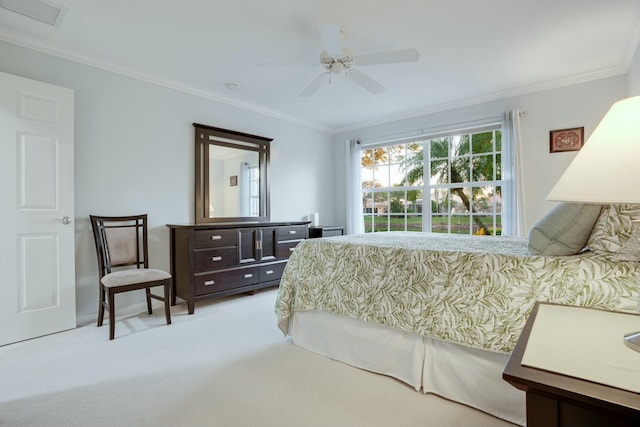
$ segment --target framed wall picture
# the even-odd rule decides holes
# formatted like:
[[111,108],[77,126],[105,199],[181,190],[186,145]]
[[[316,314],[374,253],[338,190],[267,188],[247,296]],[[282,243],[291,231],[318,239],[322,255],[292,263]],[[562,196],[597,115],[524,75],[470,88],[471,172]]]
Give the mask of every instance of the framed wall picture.
[[237,180],[238,177],[235,174],[234,176],[230,176],[230,186],[236,186],[238,185]]
[[557,152],[578,151],[580,150],[584,143],[584,127],[577,127],[568,129],[554,130],[550,131],[550,152],[553,153]]

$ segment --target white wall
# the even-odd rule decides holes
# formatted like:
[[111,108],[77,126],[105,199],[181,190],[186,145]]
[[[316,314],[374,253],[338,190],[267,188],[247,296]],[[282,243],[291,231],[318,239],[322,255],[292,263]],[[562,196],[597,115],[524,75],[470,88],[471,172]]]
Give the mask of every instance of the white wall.
[[518,108],[528,113],[522,117],[521,126],[524,143],[524,186],[527,229],[556,204],[545,200],[552,187],[575,155],[575,152],[557,153],[549,154],[549,131],[552,130],[585,126],[585,139],[592,133],[595,127],[614,102],[627,96],[627,77],[623,76],[610,78],[532,94],[456,109],[342,133],[334,136],[336,173],[335,202],[335,217],[338,224],[344,225],[346,221],[346,187],[345,142],[351,138],[363,140],[381,138],[391,135],[401,135],[407,132],[444,126],[498,116],[511,109]]
[[[193,122],[250,133],[272,138],[270,178],[271,186],[271,219],[276,220],[301,220],[309,212],[319,212],[322,220],[333,224],[333,171],[330,166],[333,160],[333,148],[329,134],[245,110],[43,54],[0,41],[0,71],[75,89],[75,201],[77,314],[79,318],[91,317],[97,312],[98,292],[94,242],[90,236],[89,214],[115,215],[147,212],[150,219],[150,254],[153,267],[169,269],[169,234],[165,224],[192,222],[194,214],[194,140]],[[145,300],[141,294],[120,296],[117,304],[122,307]]]
[[640,43],[636,48],[635,54],[629,68],[627,76],[628,76],[629,96],[635,96],[640,95]]

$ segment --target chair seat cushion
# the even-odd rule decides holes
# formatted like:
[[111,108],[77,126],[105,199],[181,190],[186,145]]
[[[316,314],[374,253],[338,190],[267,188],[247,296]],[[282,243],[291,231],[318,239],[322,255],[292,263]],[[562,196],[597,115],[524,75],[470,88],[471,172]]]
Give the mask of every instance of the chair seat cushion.
[[159,281],[171,278],[170,274],[162,270],[154,269],[129,269],[127,270],[123,270],[110,273],[104,276],[101,281],[105,287],[115,287],[147,282]]

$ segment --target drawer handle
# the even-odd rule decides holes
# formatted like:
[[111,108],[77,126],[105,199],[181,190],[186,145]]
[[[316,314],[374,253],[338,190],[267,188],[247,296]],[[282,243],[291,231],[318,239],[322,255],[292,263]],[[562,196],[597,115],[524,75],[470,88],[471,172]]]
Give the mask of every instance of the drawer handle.
[[295,249],[295,247],[293,247],[288,249],[290,250],[288,251],[293,252]]
[[290,230],[288,233],[288,234],[293,235],[297,233],[297,231],[295,230]]
[[275,272],[272,270],[267,270],[265,274],[268,275],[272,274]]
[[244,274],[244,276],[242,276],[246,279],[254,277],[253,276],[253,274],[247,273],[249,274]]
[[222,238],[222,236],[220,235],[213,235],[209,238],[212,240],[221,240]]
[[215,256],[211,258],[211,261],[215,262],[220,261],[222,260],[222,256]]
[[215,284],[215,281],[213,280],[209,280],[204,282],[204,286],[210,286]]

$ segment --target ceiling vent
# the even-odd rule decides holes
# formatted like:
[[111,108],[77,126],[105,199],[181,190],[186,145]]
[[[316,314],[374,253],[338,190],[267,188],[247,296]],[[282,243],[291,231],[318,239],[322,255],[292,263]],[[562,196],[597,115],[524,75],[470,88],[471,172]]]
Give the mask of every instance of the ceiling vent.
[[63,14],[66,9],[64,7],[56,5],[47,1],[39,0],[0,0],[0,7],[4,8],[28,17],[53,26],[57,26],[59,24]]

